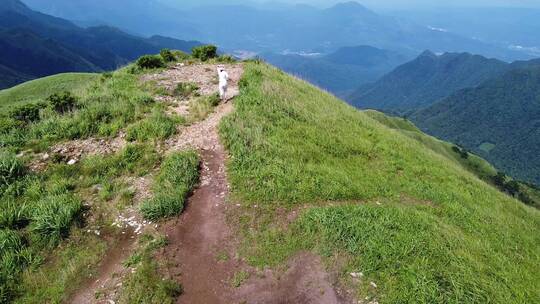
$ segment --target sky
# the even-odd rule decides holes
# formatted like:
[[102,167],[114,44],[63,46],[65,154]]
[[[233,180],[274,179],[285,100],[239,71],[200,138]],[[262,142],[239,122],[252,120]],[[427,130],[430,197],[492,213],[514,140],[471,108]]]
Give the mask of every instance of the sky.
[[[358,0],[356,1],[368,7],[375,8],[397,8],[401,9],[414,8],[416,9],[421,8],[459,6],[477,6],[520,7],[529,7],[540,8],[540,0]],[[348,1],[350,0],[270,0],[272,1],[290,3],[305,3],[320,6],[330,6],[336,3]],[[267,0],[187,0],[188,2],[203,3],[201,2],[223,3],[262,2],[270,2]],[[176,2],[176,5],[186,1],[186,0],[161,0],[165,2]]]

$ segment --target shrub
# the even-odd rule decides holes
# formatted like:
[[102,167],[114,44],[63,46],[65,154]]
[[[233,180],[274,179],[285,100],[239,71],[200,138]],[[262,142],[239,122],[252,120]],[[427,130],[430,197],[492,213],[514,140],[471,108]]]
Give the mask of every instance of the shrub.
[[199,88],[195,83],[187,82],[189,83],[185,83],[181,82],[183,83],[178,83],[176,87],[173,92],[173,95],[177,97],[186,98],[190,97],[191,95],[199,90]]
[[177,51],[173,51],[174,56],[178,59],[176,60],[185,60],[190,58],[190,55],[182,51],[176,50]]
[[522,202],[527,205],[533,205],[534,203],[534,202],[528,194],[524,192],[520,192],[518,195],[518,199]]
[[77,98],[67,91],[53,94],[46,99],[52,109],[58,113],[63,114],[71,111],[76,108],[78,102]]
[[0,190],[11,183],[25,175],[26,170],[23,164],[13,153],[5,152],[0,152]]
[[36,241],[46,244],[55,245],[61,240],[69,235],[69,232],[72,225],[79,217],[83,208],[82,201],[71,195],[58,195],[56,196],[48,196],[38,202],[32,213],[31,231],[37,236]]
[[235,59],[230,55],[222,55],[217,58],[217,61],[220,63],[234,63],[235,61]]
[[21,127],[22,125],[21,121],[8,117],[0,117],[0,134],[4,134],[9,132],[14,129]]
[[514,180],[511,180],[505,184],[505,191],[511,195],[514,196],[519,193],[521,188],[518,182]]
[[218,57],[217,56],[217,47],[213,45],[203,45],[205,46],[194,47],[192,50],[192,55],[193,57],[202,61],[206,61],[210,59]]
[[40,111],[43,106],[42,104],[26,104],[13,108],[15,109],[12,109],[9,116],[13,119],[20,121],[24,123],[28,123],[33,122],[39,120],[40,116],[39,115]]
[[465,149],[458,146],[453,146],[452,149],[455,153],[459,154],[461,158],[466,159],[468,159],[469,155],[469,152]]
[[100,82],[101,80],[101,82],[105,82],[107,80],[112,78],[113,77],[113,73],[111,72],[105,72],[101,74]]
[[164,62],[171,62],[176,61],[176,58],[172,52],[168,49],[163,49],[160,51],[160,55]]
[[138,59],[136,63],[139,68],[145,69],[149,69],[160,68],[165,66],[164,62],[161,57],[162,56],[150,55],[144,55]]
[[199,175],[198,166],[199,168],[199,158],[196,152],[192,151],[171,154],[163,163],[160,172],[153,185],[154,193],[154,198],[144,202],[141,207],[141,212],[146,219],[153,220],[174,216],[182,212],[184,207],[184,203],[192,189],[198,181]]
[[504,189],[504,185],[506,184],[507,176],[505,173],[501,172],[496,172],[498,173],[494,176],[492,178],[494,184],[501,189]]

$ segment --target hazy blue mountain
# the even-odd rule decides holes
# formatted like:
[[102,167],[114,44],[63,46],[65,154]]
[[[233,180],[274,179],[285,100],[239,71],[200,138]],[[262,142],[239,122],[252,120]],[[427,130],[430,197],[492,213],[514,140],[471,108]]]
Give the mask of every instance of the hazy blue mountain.
[[0,10],[0,63],[2,67],[0,77],[0,88],[4,88],[29,79],[64,72],[80,71],[82,72],[108,70],[114,69],[131,61],[144,54],[155,53],[164,48],[173,48],[187,51],[200,43],[193,41],[185,41],[159,36],[144,38],[128,34],[116,28],[104,26],[81,28],[69,21],[37,12],[30,9],[18,0],[5,0]]
[[510,68],[509,64],[495,59],[489,59],[482,56],[465,53],[446,53],[439,56],[430,51],[426,51],[412,61],[398,67],[373,84],[361,86],[357,91],[347,98],[349,102],[357,107],[375,109],[400,114],[409,113],[429,105],[438,100],[448,96],[458,90],[479,85],[484,81],[502,74]]
[[261,56],[270,63],[290,73],[308,81],[339,96],[345,96],[353,90],[360,84],[366,83],[374,81],[400,64],[407,61],[409,57],[392,51],[384,50],[368,46],[358,46],[354,47],[344,47],[331,54],[325,55],[274,54],[269,52]]
[[264,5],[214,4],[206,2],[195,8],[190,5],[183,7],[171,8],[162,1],[146,0],[93,1],[89,0],[25,0],[32,6],[51,14],[88,24],[105,23],[127,30],[147,35],[154,33],[185,39],[196,39],[215,43],[226,49],[280,53],[285,50],[330,53],[344,46],[357,45],[370,45],[378,48],[398,51],[412,56],[426,49],[430,49],[436,52],[459,52],[466,51],[509,60],[530,58],[525,54],[502,47],[492,45],[467,37],[442,31],[402,19],[379,15],[356,2],[341,3],[326,9],[317,8],[307,5],[268,4]]
[[411,116],[413,120],[421,129],[433,135],[462,145],[487,159],[502,170],[516,177],[540,185],[540,66],[534,61],[530,67],[514,69],[501,76],[486,81],[477,87],[461,90],[423,110]]
[[187,17],[186,13],[164,4],[160,1],[152,0],[116,0],[112,1],[106,0],[23,0],[27,5],[36,10],[55,16],[74,21],[78,24],[88,26],[107,25],[121,28],[122,30],[142,35],[148,36],[156,34],[179,37],[200,37],[197,27],[186,22]]
[[498,44],[502,47],[515,49],[536,56],[540,56],[540,37],[537,32],[540,32],[540,9],[526,8],[498,7],[471,7],[461,8],[457,7],[451,8],[431,8],[388,11],[388,13],[402,17],[420,24],[446,31],[492,43]]

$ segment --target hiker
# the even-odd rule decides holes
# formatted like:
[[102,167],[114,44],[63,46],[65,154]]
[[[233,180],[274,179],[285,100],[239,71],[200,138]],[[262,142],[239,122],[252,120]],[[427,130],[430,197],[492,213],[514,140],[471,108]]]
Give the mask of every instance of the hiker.
[[229,76],[225,69],[221,67],[218,68],[219,82],[219,91],[220,97],[223,101],[225,99],[228,85]]

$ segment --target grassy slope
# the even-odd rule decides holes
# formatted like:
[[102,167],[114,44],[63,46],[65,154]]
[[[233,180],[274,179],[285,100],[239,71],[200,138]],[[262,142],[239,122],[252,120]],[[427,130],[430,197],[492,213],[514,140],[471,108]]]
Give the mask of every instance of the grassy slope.
[[[69,88],[79,99],[80,108],[70,113],[55,113],[50,109],[43,109],[38,121],[1,132],[0,163],[6,160],[11,151],[31,148],[44,149],[59,141],[94,136],[113,136],[120,130],[135,130],[148,145],[131,144],[115,155],[83,158],[78,165],[68,166],[61,159],[59,164],[51,164],[48,170],[38,173],[23,171],[6,185],[0,184],[0,243],[6,240],[5,234],[18,235],[22,241],[21,245],[9,247],[6,252],[0,252],[0,304],[15,299],[16,303],[59,302],[63,301],[93,269],[88,266],[97,264],[106,248],[105,241],[85,232],[89,228],[105,227],[103,233],[108,234],[117,233],[108,228],[118,212],[131,203],[134,194],[126,180],[133,176],[144,176],[160,162],[160,158],[152,148],[153,143],[164,136],[159,124],[154,128],[137,131],[139,123],[147,119],[153,123],[151,112],[160,117],[159,121],[171,121],[175,130],[175,124],[184,121],[180,118],[164,116],[164,106],[154,102],[147,91],[152,88],[141,87],[138,81],[139,76],[130,74],[124,69],[109,75],[75,74],[63,74],[29,82],[9,90],[1,91],[2,101],[13,105],[36,100],[42,100],[51,94]],[[81,207],[75,202],[92,201],[92,221],[88,227],[73,226],[79,217],[65,209],[70,206],[57,199],[58,194],[72,199],[74,207]],[[37,239],[45,240],[51,247],[40,244]]]
[[411,122],[402,118],[388,116],[380,112],[372,110],[367,110],[363,113],[392,129],[398,130],[403,134],[421,143],[426,147],[441,155],[455,162],[481,178],[487,180],[497,174],[497,170],[488,162],[482,158],[470,153],[467,159],[463,158],[458,154],[452,150],[453,144],[435,138],[424,133]]
[[[245,230],[249,241],[256,242],[247,252],[252,263],[260,266],[278,264],[299,250],[314,250],[328,256],[339,254],[346,256],[342,271],[362,271],[366,277],[355,289],[360,296],[373,295],[382,303],[530,303],[540,301],[538,266],[540,262],[540,237],[536,232],[540,227],[539,213],[487,185],[460,165],[397,130],[392,129],[315,88],[264,65],[248,64],[242,86],[242,94],[236,101],[236,112],[222,123],[221,134],[231,154],[229,174],[235,194],[249,205],[258,205],[257,219],[241,218],[240,222],[258,226],[257,232]],[[276,208],[295,209],[306,204],[316,206],[302,212],[299,218],[286,229],[276,224]],[[369,288],[369,281],[377,282],[378,289]],[[342,201],[333,207],[325,202]]]
[[24,83],[9,89],[1,90],[0,93],[0,110],[15,104],[19,105],[22,103],[41,100],[56,92],[67,90],[76,92],[81,91],[88,86],[101,75],[99,74],[77,73],[66,73],[42,78]]

